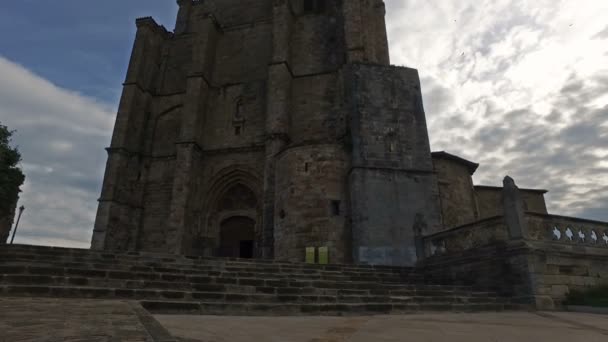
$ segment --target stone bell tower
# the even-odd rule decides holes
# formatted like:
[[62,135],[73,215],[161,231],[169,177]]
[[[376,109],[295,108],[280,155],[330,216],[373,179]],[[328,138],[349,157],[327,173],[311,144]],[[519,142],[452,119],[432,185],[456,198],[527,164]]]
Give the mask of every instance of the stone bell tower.
[[411,265],[417,261],[416,235],[435,228],[440,223],[436,181],[434,174],[417,70],[390,66],[383,0],[178,0],[179,12],[173,33],[148,18],[137,19],[137,33],[117,117],[92,242],[93,249],[131,250],[200,255],[271,258],[303,262],[305,247],[328,247],[331,262]]

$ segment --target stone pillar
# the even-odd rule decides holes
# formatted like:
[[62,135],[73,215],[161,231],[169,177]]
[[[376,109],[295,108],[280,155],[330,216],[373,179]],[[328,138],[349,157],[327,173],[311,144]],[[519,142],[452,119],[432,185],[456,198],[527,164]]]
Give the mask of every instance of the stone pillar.
[[160,52],[164,41],[168,33],[151,18],[140,18],[136,22],[138,28],[127,74],[119,106],[110,148],[108,148],[108,158],[91,245],[92,249],[101,249],[124,250],[136,248],[136,237],[139,221],[138,217],[141,210],[141,197],[133,190],[139,188],[133,184],[138,181],[142,148],[142,139],[147,118],[147,110],[152,97],[151,93],[154,77],[159,70]]
[[347,63],[360,62],[364,62],[365,50],[362,32],[362,21],[361,10],[362,5],[360,0],[354,0],[352,1],[347,1],[343,2],[343,13],[345,22],[344,25],[347,55]]
[[371,61],[385,65],[390,65],[390,57],[386,24],[385,20],[386,12],[385,4],[383,0],[376,0],[369,3],[370,8],[369,8],[363,12],[368,14],[368,19],[365,21],[370,23],[365,27],[368,27],[368,34],[365,36],[369,38],[366,45]]
[[528,238],[528,230],[527,223],[525,219],[524,201],[523,200],[519,189],[512,178],[507,175],[503,181],[503,208],[506,222],[509,230],[510,236],[513,239]]
[[369,62],[378,64],[389,65],[390,60],[385,18],[386,11],[384,2],[381,0],[352,0],[343,2],[343,13],[345,20],[345,32],[347,55],[347,60],[349,63],[358,62]]
[[210,88],[211,68],[214,54],[208,52],[216,50],[217,32],[212,18],[206,18],[195,24],[193,28],[197,37],[193,51],[193,67],[187,80],[186,94],[184,100],[183,114],[180,135],[176,148],[177,152],[171,206],[167,227],[167,249],[176,254],[181,254],[188,252],[189,244],[190,222],[188,218],[191,213],[190,203],[194,192],[194,185],[197,179],[195,172],[197,161],[202,160],[203,119],[205,114],[207,99]]
[[289,140],[289,106],[291,95],[291,89],[292,77],[289,66],[289,43],[293,22],[292,14],[287,1],[276,1],[273,10],[273,56],[268,72],[266,124],[266,136],[263,203],[263,231],[261,251],[260,256],[264,258],[274,258],[274,218],[276,155],[284,149]]

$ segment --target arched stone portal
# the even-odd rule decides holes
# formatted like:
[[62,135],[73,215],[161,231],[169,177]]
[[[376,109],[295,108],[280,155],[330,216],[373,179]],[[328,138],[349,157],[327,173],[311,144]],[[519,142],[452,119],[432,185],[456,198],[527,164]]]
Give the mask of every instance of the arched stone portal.
[[240,177],[236,179],[232,178],[220,179],[209,200],[209,214],[207,222],[207,234],[209,241],[214,241],[213,255],[221,257],[252,258],[259,256],[259,248],[261,241],[261,210],[258,193],[254,191],[255,185]]

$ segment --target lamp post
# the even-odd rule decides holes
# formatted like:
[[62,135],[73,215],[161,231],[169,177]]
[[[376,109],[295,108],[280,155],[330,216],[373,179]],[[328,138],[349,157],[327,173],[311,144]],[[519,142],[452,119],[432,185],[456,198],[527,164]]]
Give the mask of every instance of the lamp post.
[[25,209],[26,208],[22,205],[23,206],[19,207],[19,213],[12,236],[10,244],[14,244],[13,243],[18,226],[20,219],[22,214]]

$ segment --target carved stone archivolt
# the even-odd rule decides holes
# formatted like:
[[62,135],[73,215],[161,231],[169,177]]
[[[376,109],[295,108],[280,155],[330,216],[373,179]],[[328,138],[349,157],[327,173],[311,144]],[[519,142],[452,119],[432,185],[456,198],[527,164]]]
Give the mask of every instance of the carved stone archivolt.
[[[195,233],[198,239],[206,241],[205,248],[213,250],[206,252],[212,255],[218,254],[222,241],[222,228],[226,222],[249,222],[243,229],[249,230],[252,222],[253,227],[254,253],[260,242],[262,222],[261,189],[261,182],[254,172],[243,167],[232,167],[221,171],[212,179],[210,187],[204,193],[203,207],[199,225],[199,231]],[[233,224],[229,225],[232,232],[236,229]]]

